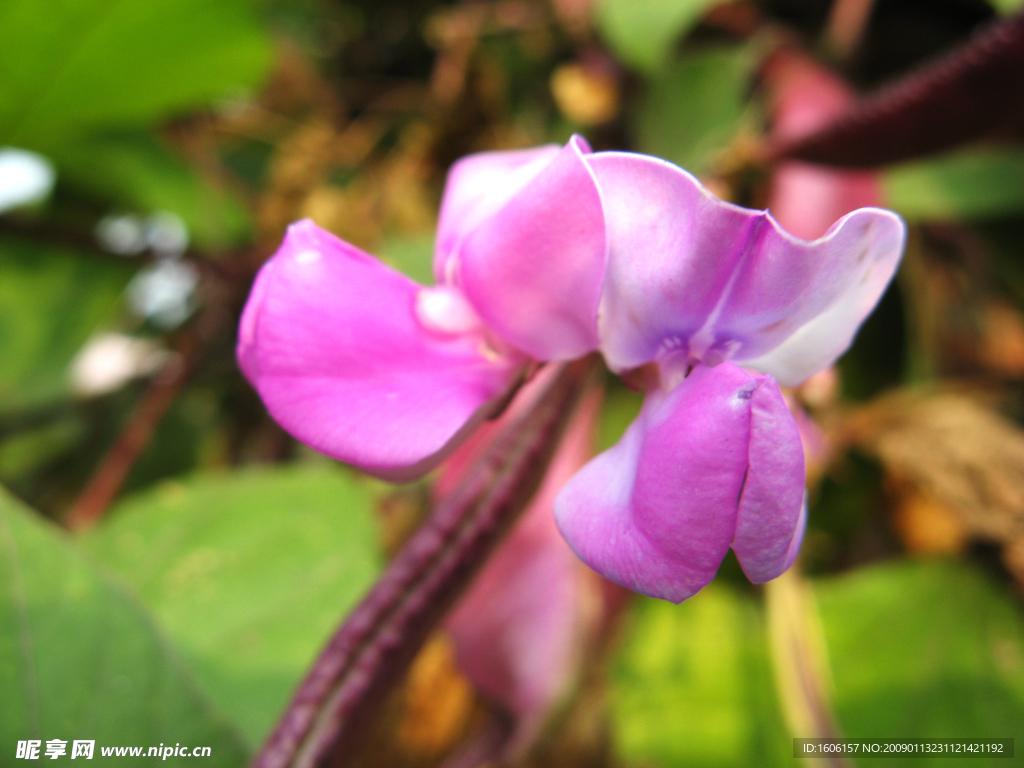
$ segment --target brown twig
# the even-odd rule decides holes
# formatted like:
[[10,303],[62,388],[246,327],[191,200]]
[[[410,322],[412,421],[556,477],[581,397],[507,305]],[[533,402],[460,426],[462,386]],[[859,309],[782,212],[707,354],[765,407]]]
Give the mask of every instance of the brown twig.
[[471,578],[536,491],[562,431],[596,364],[590,358],[563,366],[526,415],[509,425],[479,458],[462,482],[410,539],[360,605],[345,620],[305,678],[271,736],[253,764],[253,768],[308,768],[345,765],[390,688],[400,679],[426,637],[468,584]]
[[208,309],[200,314],[183,334],[175,348],[175,352],[157,373],[123,429],[66,515],[64,524],[69,528],[78,531],[90,528],[98,522],[116,497],[132,468],[149,443],[156,429],[192,374],[197,368],[211,338],[224,327],[226,312],[219,309]]

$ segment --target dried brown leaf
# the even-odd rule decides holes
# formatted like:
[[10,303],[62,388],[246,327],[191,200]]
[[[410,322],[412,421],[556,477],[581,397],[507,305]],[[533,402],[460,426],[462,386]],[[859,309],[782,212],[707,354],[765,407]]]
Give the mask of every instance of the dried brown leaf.
[[1024,432],[1003,416],[965,395],[956,393],[918,394],[899,393],[885,398],[849,417],[846,425],[849,439],[878,457],[890,477],[912,485],[957,516],[971,535],[1003,543],[1024,538]]

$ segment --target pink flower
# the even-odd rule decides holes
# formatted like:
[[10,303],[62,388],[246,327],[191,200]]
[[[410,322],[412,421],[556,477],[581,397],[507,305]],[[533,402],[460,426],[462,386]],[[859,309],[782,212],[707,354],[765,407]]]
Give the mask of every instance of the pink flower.
[[563,488],[554,506],[559,529],[581,559],[616,582],[650,595],[681,602],[710,581],[730,546],[753,582],[777,577],[793,560],[802,530],[804,467],[798,432],[775,381],[794,385],[833,362],[846,348],[894,274],[905,236],[901,219],[887,211],[863,208],[840,219],[818,241],[802,241],[785,232],[770,215],[717,200],[684,170],[655,158],[624,152],[592,153],[579,137],[564,147],[469,156],[453,167],[442,204],[435,260],[436,287],[422,287],[306,221],[293,226],[279,252],[262,268],[242,318],[238,351],[240,365],[279,422],[295,436],[328,454],[385,477],[407,476],[426,470],[490,410],[529,360],[567,360],[598,349],[612,369],[623,374],[643,367],[651,386],[643,412],[617,445],[591,461]]
[[590,149],[577,138],[566,147],[477,154],[463,159],[452,168],[440,215],[435,262],[437,286],[423,287],[305,219],[291,226],[279,251],[261,268],[242,316],[238,344],[238,362],[276,420],[298,439],[324,453],[387,479],[410,479],[430,469],[487,415],[529,359],[566,361],[597,348],[596,318],[605,252],[600,198],[582,157]]
[[[879,205],[882,199],[882,191],[877,171],[841,170],[799,161],[788,161],[779,164],[772,177],[769,207],[778,221],[792,233],[803,238],[820,237],[837,218],[858,208]],[[846,83],[806,55],[795,50],[781,49],[771,59],[763,77],[773,103],[772,138],[779,140],[796,140],[823,127],[840,114],[855,100],[855,95]]]

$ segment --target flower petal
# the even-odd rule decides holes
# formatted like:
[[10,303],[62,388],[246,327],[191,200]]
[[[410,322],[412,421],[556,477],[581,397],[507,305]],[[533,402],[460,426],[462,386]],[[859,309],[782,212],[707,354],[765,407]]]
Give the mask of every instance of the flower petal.
[[623,152],[603,152],[586,157],[601,187],[608,242],[608,267],[601,300],[600,331],[602,350],[610,367],[619,371],[638,367],[681,345],[685,353],[689,338],[705,324],[726,288],[741,254],[745,239],[759,214],[718,200],[687,172],[658,158]]
[[[861,324],[874,308],[887,288],[898,265],[905,238],[905,228],[897,215],[879,209],[860,209],[843,218],[824,239],[833,238],[832,259],[823,268],[817,284],[830,301],[822,310],[791,331],[775,346],[755,355],[756,346],[752,345],[735,357],[746,367],[771,374],[784,386],[795,386],[834,362],[850,345]],[[795,318],[803,320],[808,312],[793,313]]]
[[406,477],[423,471],[459,437],[475,417],[481,418],[491,401],[505,392],[514,374],[515,359],[490,353],[476,334],[448,334],[427,330],[418,320],[415,308],[419,285],[306,220],[291,226],[278,253],[262,268],[244,312],[239,335],[238,358],[243,371],[260,394],[273,417],[296,438],[329,455],[387,478]]
[[[750,400],[751,416],[749,451],[749,465],[739,504],[733,549],[745,574],[753,583],[762,583],[778,576],[788,568],[800,544],[796,534],[804,503],[805,487],[805,461],[801,438],[796,424],[775,381],[765,375]],[[796,538],[797,547],[790,548]]]
[[737,507],[747,468],[751,418],[751,399],[765,377],[756,378],[729,362],[713,368],[699,366],[667,396],[649,395],[642,412],[617,445],[590,461],[564,488],[555,503],[556,520],[563,535],[580,558],[607,578],[644,594],[679,602],[695,594],[712,579],[735,536]]
[[[859,326],[876,305],[894,275],[903,250],[906,230],[898,215],[882,209],[864,208],[842,217],[821,239],[809,242],[790,237],[772,219],[758,252],[739,276],[723,306],[715,331],[719,338],[741,339],[731,357],[745,366],[771,374],[783,385],[796,385],[831,363],[848,348]],[[785,359],[767,354],[786,346]]]
[[583,158],[589,147],[576,136],[556,157],[498,210],[474,227],[456,247],[457,271],[455,279],[484,321],[504,340],[539,360],[572,359],[597,348],[597,311],[605,262],[604,217],[598,188]]
[[[880,209],[860,209],[839,220],[822,239],[807,242],[787,234],[767,212],[748,210],[716,199],[690,175],[667,162],[628,153],[599,153],[587,158],[602,188],[609,242],[609,264],[601,308],[601,346],[611,366],[622,371],[671,354],[713,365],[724,359],[733,359],[773,375],[786,384],[795,384],[841,355],[891,279],[901,255],[905,231],[899,216]],[[777,348],[800,329],[820,319],[823,328],[813,339],[825,349],[799,349],[815,367],[795,363],[777,368],[769,357],[763,366],[753,362]]]
[[435,247],[435,276],[439,284],[448,282],[450,260],[463,236],[475,226],[498,210],[526,184],[546,167],[561,152],[561,147],[553,144],[530,149],[484,152],[469,155],[454,163],[448,173],[440,210]]

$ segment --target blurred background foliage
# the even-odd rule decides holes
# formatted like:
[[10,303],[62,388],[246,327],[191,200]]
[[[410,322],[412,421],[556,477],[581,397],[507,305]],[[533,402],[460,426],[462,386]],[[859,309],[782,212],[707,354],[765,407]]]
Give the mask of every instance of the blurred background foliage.
[[[0,0],[0,148],[0,188],[17,186],[3,153],[30,149],[43,171],[42,192],[0,207],[0,721],[0,765],[11,763],[19,738],[95,738],[99,744],[187,743],[213,746],[212,765],[239,766],[258,748],[335,623],[354,605],[425,508],[425,486],[392,490],[299,447],[271,421],[233,362],[235,326],[253,275],[292,221],[305,216],[428,283],[433,230],[446,168],[466,152],[561,142],[579,131],[598,149],[628,149],[662,156],[697,173],[717,193],[747,205],[769,205],[781,117],[772,67],[796,54],[854,92],[869,93],[956,49],[986,24],[1019,11],[1019,0],[484,0],[455,3],[430,0]],[[857,165],[912,227],[901,275],[836,369],[790,394],[808,415],[811,517],[799,567],[765,589],[749,586],[730,555],[715,583],[683,605],[634,599],[605,630],[606,642],[525,758],[526,765],[729,766],[790,764],[792,735],[1015,737],[1024,742],[1024,123],[1013,109],[1000,121],[970,127],[968,139],[883,162],[847,161],[832,143],[833,165]],[[468,684],[440,635],[425,646],[389,715],[384,765],[437,765],[492,706]],[[615,441],[638,407],[637,394],[609,381],[598,437],[601,448]],[[1024,104],[1019,68],[997,82],[1006,105]]]

